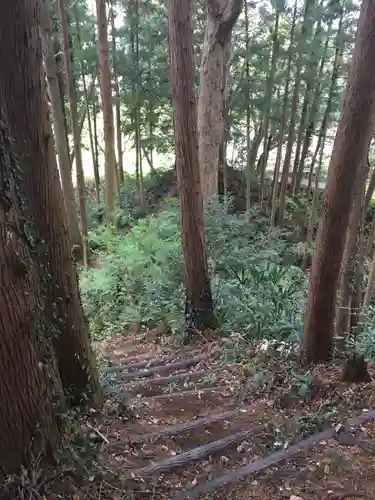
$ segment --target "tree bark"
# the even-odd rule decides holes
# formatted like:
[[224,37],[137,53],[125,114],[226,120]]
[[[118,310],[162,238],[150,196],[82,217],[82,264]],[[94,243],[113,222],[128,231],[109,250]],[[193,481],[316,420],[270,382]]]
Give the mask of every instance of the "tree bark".
[[[91,154],[93,166],[96,200],[98,205],[100,202],[100,181],[98,160],[97,151],[95,148],[95,140],[94,133],[96,133],[96,123],[93,131],[93,124],[91,120],[90,101],[87,88],[86,79],[86,75],[84,62],[81,58],[80,64],[81,70],[81,75],[83,86],[84,97],[87,114],[87,118],[89,137]],[[78,18],[77,9],[75,12],[76,29],[76,33],[78,45],[80,52],[82,49],[80,27]],[[95,44],[95,35],[92,40]],[[95,99],[95,93],[92,100],[93,102]]]
[[247,1],[244,2],[245,8],[245,41],[246,61],[245,65],[246,83],[246,153],[246,209],[250,211],[251,205],[251,179],[253,172],[252,173],[251,150],[250,125],[251,112],[250,105],[250,59],[249,61],[250,53],[249,18],[249,9]]
[[[66,95],[65,80],[64,76],[65,70],[63,60],[62,50],[60,45],[59,34],[59,22],[55,20],[53,15],[52,20],[52,41],[54,49],[55,59],[57,71],[57,76],[60,94],[61,103],[61,107],[63,112],[64,120],[64,124],[66,139],[67,147],[69,156],[69,160],[70,168],[72,163],[70,151],[69,136],[68,122],[67,122],[65,97]],[[51,9],[51,14],[53,11]]]
[[115,17],[113,7],[112,8],[111,24],[112,44],[112,62],[113,74],[115,93],[115,104],[116,126],[116,134],[117,156],[118,156],[117,163],[117,169],[119,178],[119,182],[121,186],[124,184],[123,156],[122,136],[121,123],[121,101],[120,94],[117,71],[116,38]]
[[297,137],[297,142],[294,160],[292,177],[293,187],[293,195],[296,196],[299,192],[304,175],[304,169],[300,168],[301,150],[304,138],[307,134],[307,130],[309,117],[309,111],[312,105],[310,102],[313,98],[312,92],[313,88],[319,86],[319,78],[316,82],[316,66],[318,65],[319,61],[314,50],[320,42],[322,31],[322,23],[320,18],[318,21],[314,36],[312,40],[310,53],[309,68],[307,71],[307,80],[305,90],[300,122]]
[[198,111],[199,165],[204,199],[207,200],[217,195],[218,189],[219,150],[223,135],[223,98],[222,91],[225,74],[225,62],[226,46],[230,40],[232,30],[243,6],[243,0],[206,0],[207,20],[200,73],[200,85]]
[[[65,211],[56,160],[56,156],[47,105],[46,90],[42,69],[41,43],[39,35],[40,13],[38,0],[6,0],[2,5],[2,14],[0,18],[0,65],[3,69],[3,76],[0,80],[0,101],[4,103],[4,112],[20,158],[20,168],[24,178],[24,189],[26,194],[28,213],[32,214],[36,224],[34,239],[40,246],[39,250],[45,257],[47,264],[43,277],[47,282],[45,312],[54,328],[55,335],[53,339],[63,387],[72,397],[73,404],[87,395],[95,394],[98,388],[98,380],[80,300],[76,270],[72,260],[70,244],[68,237]],[[26,45],[24,33],[30,34]]]
[[85,194],[85,185],[80,136],[78,124],[77,99],[72,64],[72,55],[69,42],[68,23],[66,12],[65,0],[58,0],[64,50],[64,60],[66,72],[66,78],[70,104],[70,114],[74,145],[76,168],[76,174],[79,199],[80,217],[82,240],[82,255],[84,267],[87,269],[89,264],[90,252],[88,242],[88,221]]
[[78,217],[72,178],[71,171],[66,127],[64,113],[57,74],[57,69],[53,44],[52,39],[52,31],[50,17],[50,11],[45,0],[42,9],[42,20],[41,24],[43,47],[43,54],[51,103],[54,128],[60,175],[64,195],[64,199],[68,222],[68,226],[71,243],[80,247],[82,243],[81,235],[78,222]]
[[303,55],[302,44],[309,38],[311,31],[311,24],[309,18],[311,7],[315,4],[315,0],[305,0],[304,14],[304,18],[301,33],[301,40],[299,44],[299,53],[297,57],[296,71],[294,88],[291,106],[291,116],[289,126],[288,137],[282,172],[282,177],[280,193],[280,199],[278,215],[278,221],[280,225],[283,221],[284,217],[286,194],[289,176],[290,165],[292,156],[292,150],[295,140],[295,132],[297,117],[298,106],[302,74]]
[[140,25],[139,4],[138,0],[135,0],[134,4],[135,12],[135,20],[134,55],[136,71],[135,101],[135,126],[136,148],[136,167],[138,174],[138,188],[141,208],[144,208],[145,204],[145,198],[143,172],[142,153],[141,124],[141,108],[140,95],[139,91],[142,85],[141,76],[139,50],[139,33]]
[[306,270],[308,266],[308,251],[310,247],[313,240],[313,236],[317,215],[317,211],[319,199],[319,183],[322,165],[323,155],[325,145],[326,137],[326,129],[324,129],[322,139],[320,145],[320,151],[318,164],[316,168],[315,177],[315,184],[314,188],[309,221],[306,238],[304,249],[303,259],[302,264],[302,269]]
[[[290,34],[290,39],[288,51],[287,75],[284,89],[283,112],[283,128],[282,126],[283,133],[280,137],[278,149],[279,149],[278,153],[280,165],[278,167],[279,171],[281,164],[281,157],[285,125],[287,120],[286,117],[287,106],[289,101],[289,86],[292,74],[292,66],[293,56],[295,52],[293,46],[295,35],[298,5],[298,0],[295,0],[292,24]],[[288,172],[286,172],[286,165],[284,160],[284,162],[280,187],[279,189],[279,174],[277,175],[276,182],[276,187],[278,191],[280,199],[286,198],[286,193],[288,182]],[[278,222],[281,223],[283,218],[280,218],[280,214],[278,214]],[[274,221],[275,216],[273,216]]]
[[[290,34],[290,40],[288,52],[287,74],[284,89],[283,103],[280,130],[280,135],[277,148],[277,153],[275,165],[274,181],[272,191],[271,213],[269,231],[269,239],[272,235],[272,229],[276,221],[275,220],[277,208],[277,197],[279,189],[280,165],[281,167],[282,148],[284,141],[284,135],[288,102],[289,98],[289,88],[291,77],[291,72],[293,49],[293,44],[296,21],[297,9],[297,0],[295,0],[293,15],[293,19]],[[284,187],[286,191],[287,182]],[[282,185],[280,189],[284,189]]]
[[[0,379],[0,398],[1,402],[0,423],[1,436],[0,445],[0,481],[6,480],[6,474],[19,473],[20,465],[29,466],[32,459],[31,453],[36,457],[40,452],[44,458],[53,452],[59,440],[60,426],[54,405],[62,394],[61,382],[51,344],[48,325],[43,307],[44,297],[39,286],[38,275],[38,267],[44,264],[38,257],[36,248],[29,236],[28,231],[33,221],[26,218],[24,209],[25,201],[22,183],[16,158],[12,151],[12,145],[2,109],[0,109],[0,266],[2,270],[0,274],[0,354],[1,358]],[[18,18],[7,18],[7,22],[14,27],[18,23]],[[7,63],[14,64],[18,61],[10,59]],[[8,78],[4,72],[0,78]],[[2,16],[7,14],[3,9]],[[63,406],[58,409],[63,412]]]
[[[78,128],[80,137],[81,137],[83,126],[86,118],[86,114],[88,109],[86,103],[92,99],[94,94],[95,94],[95,90],[97,74],[94,74],[92,77],[89,88],[87,92],[88,96],[88,100],[85,100],[84,104],[81,106],[78,112]],[[70,164],[72,165],[75,158],[75,151],[73,147],[73,150],[70,156]]]
[[273,40],[271,61],[270,65],[269,74],[267,81],[265,94],[266,100],[263,123],[263,160],[260,166],[260,200],[262,203],[264,196],[264,192],[265,176],[269,151],[269,121],[271,109],[273,93],[274,79],[276,71],[276,65],[279,48],[279,43],[278,36],[280,12],[276,5],[275,23],[272,35]]
[[105,150],[105,202],[106,218],[108,222],[115,224],[116,214],[115,216],[116,194],[116,165],[114,141],[114,126],[113,117],[112,98],[111,77],[109,65],[107,24],[106,5],[105,0],[96,0],[98,28],[99,50],[100,83],[103,114],[103,123]]
[[353,187],[360,169],[364,168],[366,156],[370,143],[375,121],[375,66],[370,63],[375,49],[375,32],[373,28],[375,21],[375,4],[370,0],[363,0],[361,8],[355,43],[354,52],[339,124],[329,167],[324,203],[324,211],[320,222],[309,287],[308,306],[305,328],[305,348],[306,360],[314,362],[324,361],[330,358],[333,344],[333,326],[336,297],[336,291],[345,241],[345,232],[348,225],[349,214],[353,198]]
[[349,222],[346,234],[346,238],[341,267],[338,295],[338,301],[335,327],[337,336],[346,335],[350,332],[351,302],[354,291],[354,280],[356,272],[356,260],[358,255],[359,243],[361,240],[360,234],[362,225],[362,219],[364,204],[364,191],[367,169],[363,167],[358,169],[358,175],[355,183],[353,199],[349,218]]
[[98,143],[97,120],[97,93],[95,90],[93,97],[93,106],[92,110],[93,122],[93,135],[94,147],[95,161],[94,165],[95,171],[95,177],[98,183],[98,192],[97,197],[100,202],[100,186],[99,163],[99,147]]
[[339,73],[339,63],[343,53],[344,49],[343,24],[344,16],[344,3],[341,8],[339,25],[338,27],[336,39],[336,46],[330,87],[328,100],[319,133],[317,145],[310,165],[307,189],[308,194],[311,188],[313,172],[315,163],[320,147],[321,142],[326,133],[328,127],[332,105],[333,98]]
[[185,264],[186,308],[186,326],[189,334],[205,328],[215,328],[217,324],[213,309],[213,304],[205,250],[203,200],[199,170],[197,144],[197,117],[196,102],[194,90],[195,78],[193,52],[192,1],[168,0],[168,7],[170,56],[171,62],[172,99],[173,106],[176,147],[176,169],[180,195],[182,248]]
[[[327,54],[332,31],[332,20],[329,25],[324,49],[319,68],[318,78],[316,84],[310,112],[308,118],[308,124],[304,135],[301,156],[298,168],[302,176],[305,169],[305,161],[310,147],[316,124],[316,118],[319,110],[321,94],[321,82],[325,65],[327,61]],[[309,174],[309,183],[311,188],[311,183],[310,172]],[[308,188],[307,193],[311,190]]]

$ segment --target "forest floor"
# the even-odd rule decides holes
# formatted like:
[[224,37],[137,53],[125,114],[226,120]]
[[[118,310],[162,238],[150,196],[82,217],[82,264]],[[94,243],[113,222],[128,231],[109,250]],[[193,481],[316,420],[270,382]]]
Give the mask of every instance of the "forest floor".
[[[111,393],[101,410],[93,410],[80,418],[78,428],[86,430],[85,439],[93,442],[93,459],[83,456],[91,446],[81,444],[79,461],[86,472],[86,480],[77,480],[58,498],[170,500],[200,499],[337,500],[355,498],[375,498],[375,383],[349,384],[340,381],[340,362],[309,369],[300,367],[297,354],[286,344],[258,342],[256,347],[235,335],[228,339],[200,338],[196,345],[179,346],[157,329],[144,334],[122,336],[101,343],[98,347],[103,363],[102,379]],[[375,380],[375,366],[371,365],[368,372]],[[59,489],[58,484],[50,484],[49,491]],[[75,477],[79,473],[76,460]]]

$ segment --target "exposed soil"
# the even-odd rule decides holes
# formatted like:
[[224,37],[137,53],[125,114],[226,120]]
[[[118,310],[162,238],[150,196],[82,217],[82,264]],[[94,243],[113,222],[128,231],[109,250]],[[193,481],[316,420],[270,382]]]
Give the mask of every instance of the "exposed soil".
[[[77,432],[83,435],[86,443],[73,453],[56,481],[49,481],[45,498],[104,499],[200,499],[337,500],[347,498],[375,498],[375,412],[367,411],[375,408],[374,384],[346,384],[341,382],[340,363],[309,369],[300,367],[297,355],[284,344],[253,347],[238,336],[226,341],[214,339],[202,345],[176,347],[168,339],[151,332],[145,335],[129,335],[106,342],[98,347],[104,360],[102,368],[103,380],[109,395],[103,409],[91,411],[78,419]],[[375,376],[374,366],[369,366],[369,374]],[[362,415],[362,421],[354,420]]]

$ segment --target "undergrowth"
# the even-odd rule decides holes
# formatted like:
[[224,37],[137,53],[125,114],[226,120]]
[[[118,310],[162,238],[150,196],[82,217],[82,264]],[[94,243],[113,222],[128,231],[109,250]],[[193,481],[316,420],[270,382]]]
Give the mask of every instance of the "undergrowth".
[[[100,226],[89,233],[90,246],[97,255],[97,265],[81,275],[81,289],[83,302],[91,323],[91,330],[94,337],[99,338],[109,333],[130,328],[139,320],[144,327],[151,327],[165,320],[172,331],[180,331],[183,327],[184,300],[183,271],[180,242],[179,211],[176,200],[170,199],[163,203],[158,214],[139,219],[128,232],[119,232]],[[213,204],[206,210],[206,232],[208,259],[216,311],[223,332],[237,331],[249,338],[277,337],[284,338],[299,334],[302,328],[302,320],[307,288],[307,279],[299,267],[282,265],[282,258],[290,244],[284,233],[278,231],[268,240],[268,215],[258,208],[241,215],[230,215],[220,206]]]

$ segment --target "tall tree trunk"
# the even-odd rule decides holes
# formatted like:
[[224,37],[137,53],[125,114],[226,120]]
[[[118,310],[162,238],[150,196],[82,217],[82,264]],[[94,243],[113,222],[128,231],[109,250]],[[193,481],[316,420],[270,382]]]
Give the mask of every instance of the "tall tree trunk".
[[353,57],[339,124],[331,159],[325,193],[324,210],[320,223],[309,288],[308,307],[305,328],[305,351],[307,360],[317,362],[326,360],[330,357],[333,343],[333,326],[337,287],[345,240],[345,231],[348,225],[349,214],[353,198],[353,186],[365,165],[365,161],[375,123],[375,69],[370,60],[375,48],[375,32],[373,28],[375,21],[375,3],[370,0],[363,0],[358,24]]
[[279,48],[278,32],[279,28],[279,21],[280,13],[278,7],[276,7],[275,22],[274,28],[272,36],[273,40],[271,61],[270,65],[269,74],[267,80],[265,96],[266,102],[265,104],[263,126],[264,124],[263,135],[263,161],[260,167],[260,201],[262,202],[264,195],[264,187],[267,162],[269,150],[268,146],[269,142],[269,120],[271,108],[275,73],[276,71],[276,65]]
[[81,248],[82,240],[78,222],[78,217],[70,164],[69,153],[65,123],[65,119],[57,74],[57,70],[54,49],[52,39],[52,33],[50,17],[50,11],[45,0],[42,9],[41,28],[42,32],[43,50],[43,54],[51,103],[54,129],[61,181],[64,194],[65,209],[67,214],[69,235],[72,245],[77,245]]
[[115,224],[116,214],[115,216],[116,196],[116,163],[114,141],[114,129],[112,100],[111,77],[109,63],[106,5],[105,0],[96,0],[98,28],[99,50],[100,83],[103,114],[103,123],[105,150],[105,204],[106,218],[108,222]]
[[66,72],[66,76],[70,105],[70,114],[72,127],[75,156],[77,184],[79,197],[80,217],[82,240],[82,254],[84,267],[88,269],[90,254],[88,240],[88,221],[85,196],[85,186],[81,147],[80,134],[78,128],[77,98],[76,94],[72,64],[72,57],[69,40],[68,23],[66,12],[65,0],[58,0],[59,9],[61,24],[63,38],[64,54],[64,59]]
[[[88,109],[86,105],[87,101],[86,98],[84,103],[80,108],[78,112],[78,129],[80,137],[81,137],[83,126],[86,118],[87,110]],[[96,82],[97,74],[95,73],[92,77],[87,93],[88,95],[88,100],[89,102],[92,98],[94,94]],[[70,156],[70,161],[71,165],[73,164],[75,157],[75,151],[73,147],[73,150]]]
[[[86,74],[82,73],[82,79],[84,91],[84,95],[87,105],[87,119],[89,135],[91,155],[92,157],[94,177],[96,200],[99,205],[100,201],[100,181],[98,160],[97,147],[97,137],[96,139],[96,143],[95,145],[96,126],[96,122],[95,125],[95,134],[93,129],[93,125],[91,118],[90,104],[88,101],[88,97],[86,81],[85,75]],[[95,121],[93,118],[93,123]]]
[[344,13],[344,3],[341,9],[339,25],[336,38],[336,46],[330,87],[327,105],[325,111],[319,133],[317,145],[311,162],[307,188],[307,192],[310,192],[312,180],[313,171],[315,163],[322,139],[325,135],[328,128],[333,99],[339,74],[339,62],[342,56],[344,49],[343,25]]
[[[298,0],[295,0],[292,24],[290,34],[290,40],[289,45],[288,52],[287,75],[284,90],[284,95],[283,110],[283,115],[282,119],[284,123],[283,126],[283,133],[280,137],[279,141],[280,155],[279,160],[281,164],[281,156],[286,119],[287,105],[289,101],[289,86],[291,78],[292,64],[294,53],[293,43],[294,43],[297,16],[298,4]],[[288,174],[287,165],[284,160],[284,164],[282,172],[281,184],[279,190],[279,174],[277,177],[277,188],[279,191],[279,195],[280,199],[285,199],[288,182]],[[280,220],[280,213],[278,216],[278,220],[281,224],[283,217]]]
[[282,179],[280,193],[280,199],[278,215],[278,221],[280,225],[284,218],[286,194],[289,176],[290,165],[292,156],[292,150],[295,140],[295,132],[297,117],[298,105],[302,75],[303,57],[302,45],[310,36],[312,27],[310,17],[311,11],[315,4],[315,0],[305,0],[304,14],[304,18],[301,33],[301,40],[299,44],[299,52],[297,56],[295,82],[291,107],[291,116],[290,120],[287,144],[282,173]]
[[[353,331],[359,323],[363,296],[364,266],[366,254],[365,253],[366,249],[365,226],[364,222],[365,222],[366,211],[368,208],[375,185],[375,178],[372,171],[366,195],[363,195],[364,202],[362,208],[361,218],[358,229],[358,235],[357,233],[358,240],[356,245],[357,249],[357,257],[355,261],[355,266],[353,284],[353,288],[351,296],[350,325],[350,330]],[[368,154],[367,159],[367,177],[371,171],[371,167]]]
[[59,34],[59,22],[52,19],[52,32],[53,38],[52,40],[54,49],[55,59],[57,71],[57,76],[59,88],[61,103],[61,107],[63,112],[64,120],[64,126],[70,166],[72,162],[71,161],[69,139],[69,125],[68,125],[66,108],[65,97],[67,93],[65,83],[65,69],[63,59],[63,55],[60,43]]
[[[330,21],[323,53],[319,69],[318,78],[316,83],[310,112],[308,118],[308,123],[306,131],[304,135],[301,156],[298,168],[300,172],[304,173],[306,159],[315,129],[316,123],[316,118],[319,110],[321,90],[321,81],[323,77],[323,72],[327,59],[328,49],[332,31],[332,21]],[[309,178],[308,182],[309,186],[307,192],[310,192],[311,184],[311,176],[309,172]],[[343,14],[343,9],[341,12],[341,18]]]
[[311,246],[313,240],[313,236],[317,215],[317,211],[320,193],[319,188],[319,183],[322,166],[323,155],[326,139],[326,128],[323,132],[323,135],[320,148],[320,152],[319,159],[315,174],[315,186],[314,186],[312,203],[309,221],[306,238],[304,249],[303,259],[302,264],[302,269],[306,270],[308,266],[308,261],[309,249]]
[[93,108],[92,112],[93,120],[93,137],[94,143],[95,159],[94,168],[97,168],[97,174],[98,186],[99,194],[100,192],[100,185],[99,164],[99,148],[98,143],[97,122],[97,94],[96,89],[93,96]]
[[219,169],[221,169],[223,174],[223,193],[225,210],[228,206],[228,175],[227,152],[227,145],[229,133],[229,109],[231,105],[229,101],[229,85],[228,79],[230,68],[230,61],[231,45],[230,41],[226,45],[226,51],[224,57],[224,72],[222,80],[222,99],[223,103],[222,112],[223,132],[222,141],[220,145],[218,161],[219,161]]
[[350,317],[351,301],[354,291],[354,282],[356,270],[356,261],[358,254],[362,221],[364,202],[364,189],[367,170],[364,166],[358,169],[358,173],[354,189],[353,199],[349,218],[349,222],[346,234],[346,240],[342,259],[338,293],[338,301],[335,327],[337,336],[348,334],[350,329]]
[[138,0],[135,0],[135,50],[134,57],[135,55],[136,77],[135,100],[136,104],[135,115],[136,150],[137,157],[138,185],[141,207],[144,208],[145,204],[144,182],[143,177],[142,150],[141,143],[142,145],[141,132],[141,105],[139,92],[141,85],[140,58],[139,57],[139,33],[140,25],[139,4]]
[[248,4],[245,0],[244,4],[245,6],[245,39],[246,61],[245,65],[246,83],[246,153],[246,209],[250,211],[251,203],[251,179],[253,172],[252,173],[251,150],[250,125],[250,117],[251,119],[250,110],[250,52],[249,21]]
[[[33,221],[28,218],[24,210],[25,202],[22,181],[3,112],[0,106],[0,191],[1,195],[0,212],[0,266],[2,270],[0,274],[0,353],[1,357],[0,380],[0,397],[1,401],[0,422],[1,435],[0,446],[0,482],[5,481],[8,474],[19,473],[21,465],[27,467],[31,465],[32,457],[40,454],[44,457],[50,455],[58,444],[60,431],[55,404],[60,395],[63,404],[61,384],[51,343],[48,323],[43,306],[45,298],[39,285],[38,268],[44,264],[38,257],[35,246],[26,231],[32,227]],[[19,17],[5,18],[10,12],[3,4],[2,17],[14,29],[21,25]],[[6,68],[19,61],[8,59]],[[8,73],[2,73],[0,79],[9,78]]]
[[300,189],[302,180],[305,172],[300,167],[301,150],[305,135],[306,137],[309,115],[309,110],[311,107],[312,91],[314,87],[316,88],[319,84],[315,79],[315,77],[318,61],[314,48],[320,43],[322,32],[322,24],[321,19],[319,19],[311,45],[309,65],[307,72],[307,78],[299,128],[297,136],[297,142],[293,166],[293,172],[292,176],[293,182],[293,195],[297,195]]
[[207,200],[217,195],[218,189],[219,150],[223,135],[222,111],[223,109],[222,88],[225,71],[225,62],[226,46],[230,41],[232,29],[243,7],[243,0],[206,0],[207,20],[200,73],[200,85],[198,109],[198,125],[199,159],[200,172],[204,199]]
[[[293,44],[296,21],[297,9],[297,0],[295,0],[292,25],[290,35],[290,42],[288,52],[287,74],[284,89],[281,123],[278,143],[273,186],[272,191],[272,200],[269,233],[269,238],[271,238],[272,233],[272,229],[275,223],[276,212],[277,208],[277,196],[279,188],[279,181],[282,151],[282,147],[284,143],[284,134],[286,121],[286,117],[289,98],[289,88],[291,77],[291,71],[293,51]],[[286,183],[285,188],[286,190],[287,185]]]
[[[95,150],[95,142],[94,133],[96,134],[96,122],[94,117],[94,132],[93,131],[93,127],[91,119],[90,105],[90,101],[87,89],[85,69],[84,62],[81,58],[80,64],[81,68],[81,74],[83,86],[85,102],[87,111],[87,119],[89,135],[90,147],[93,165],[94,179],[95,186],[96,200],[99,205],[100,201],[100,181],[98,160],[97,151],[97,142]],[[76,30],[77,40],[80,51],[82,50],[80,27],[79,23],[77,9],[75,12]],[[95,42],[95,32],[94,34],[94,44]],[[95,100],[95,96],[94,94],[93,103]]]
[[113,74],[115,93],[115,105],[116,127],[116,139],[118,162],[117,166],[117,170],[119,178],[119,182],[121,186],[124,184],[123,156],[122,138],[121,121],[121,102],[117,70],[117,62],[116,43],[116,39],[115,16],[113,6],[112,8],[111,23],[112,45],[112,64]]
[[[39,35],[40,15],[38,0],[8,0],[2,4],[2,14],[0,18],[0,64],[6,77],[0,78],[0,100],[4,105],[5,116],[19,156],[21,173],[24,177],[24,189],[28,203],[27,208],[34,218],[36,234],[33,239],[39,246],[38,250],[44,257],[47,264],[43,278],[47,283],[45,311],[56,333],[53,339],[60,373],[64,389],[71,394],[73,403],[80,401],[86,395],[95,394],[98,387],[98,380],[79,295],[76,269],[72,260],[63,197],[59,181],[55,150],[48,110],[46,90],[42,69],[41,42]],[[21,34],[26,32],[29,36],[27,45]]]
[[174,117],[176,148],[176,165],[178,182],[180,193],[182,249],[185,263],[186,309],[186,321],[187,331],[193,333],[198,330],[217,326],[216,320],[213,310],[213,303],[207,265],[205,247],[203,201],[197,151],[197,120],[196,103],[194,90],[195,82],[193,47],[192,10],[192,1],[168,0],[168,7],[170,56],[171,64],[172,98]]

